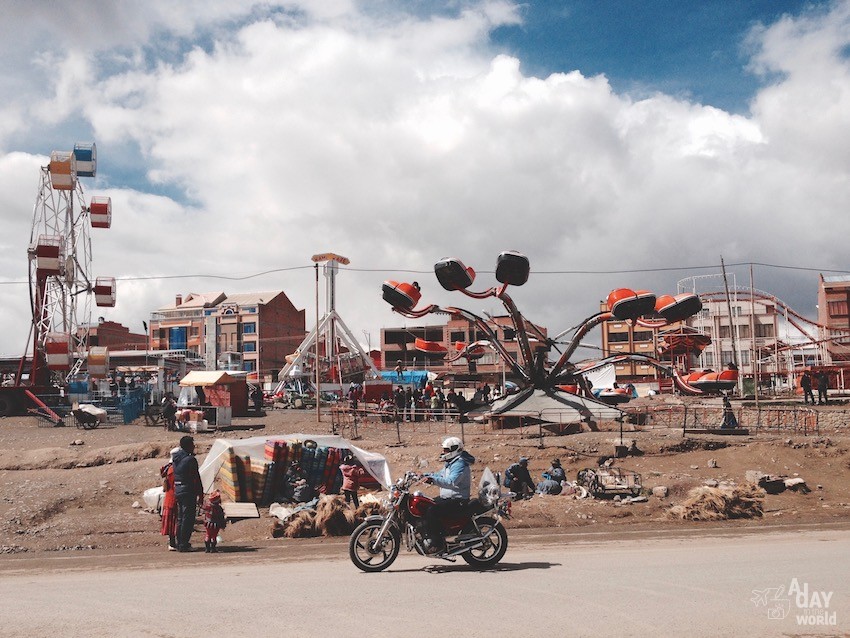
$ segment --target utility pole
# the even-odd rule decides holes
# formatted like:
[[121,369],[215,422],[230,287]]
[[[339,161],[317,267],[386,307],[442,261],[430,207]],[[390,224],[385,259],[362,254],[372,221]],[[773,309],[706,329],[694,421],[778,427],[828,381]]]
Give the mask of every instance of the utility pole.
[[[725,292],[730,325],[730,334],[732,346],[732,356],[735,367],[740,371],[738,356],[737,344],[735,336],[735,328],[729,291],[728,281],[726,272],[724,259],[721,254],[721,266]],[[739,371],[738,384],[738,389],[739,395],[743,396],[743,378]],[[722,355],[722,346],[721,348],[721,357]]]

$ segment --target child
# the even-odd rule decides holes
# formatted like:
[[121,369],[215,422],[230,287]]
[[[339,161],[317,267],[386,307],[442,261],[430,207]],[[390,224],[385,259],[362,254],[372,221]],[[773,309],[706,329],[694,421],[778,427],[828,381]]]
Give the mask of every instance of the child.
[[217,537],[220,531],[226,527],[226,520],[223,509],[221,505],[221,496],[219,491],[215,490],[209,495],[209,499],[204,508],[205,544],[205,553],[217,553]]
[[360,478],[366,476],[364,468],[360,466],[353,454],[349,452],[344,459],[340,466],[340,470],[343,476],[343,482],[342,487],[345,497],[346,503],[353,503],[355,508],[359,508],[359,501],[358,494]]

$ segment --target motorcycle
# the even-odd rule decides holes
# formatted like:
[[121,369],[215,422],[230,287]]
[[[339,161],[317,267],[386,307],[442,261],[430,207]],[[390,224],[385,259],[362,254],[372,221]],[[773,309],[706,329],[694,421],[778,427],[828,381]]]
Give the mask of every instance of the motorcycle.
[[497,479],[488,468],[482,478],[478,499],[473,499],[456,515],[443,519],[446,545],[444,550],[436,554],[428,554],[424,546],[426,528],[425,514],[435,501],[418,491],[410,491],[425,478],[416,472],[408,472],[391,487],[383,505],[387,514],[370,516],[353,531],[349,541],[349,554],[354,565],[364,572],[379,572],[391,566],[400,552],[403,537],[408,551],[416,550],[419,554],[455,562],[457,555],[474,567],[486,569],[496,565],[507,551],[508,537],[501,520],[510,518],[511,499],[501,494]]

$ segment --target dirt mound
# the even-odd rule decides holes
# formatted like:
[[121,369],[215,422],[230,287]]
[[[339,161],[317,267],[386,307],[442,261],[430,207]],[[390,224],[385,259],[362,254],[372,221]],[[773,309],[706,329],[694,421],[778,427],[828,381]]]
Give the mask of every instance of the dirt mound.
[[94,467],[115,463],[134,462],[147,459],[161,457],[165,458],[170,447],[163,443],[146,442],[122,445],[89,450],[80,447],[62,448],[56,447],[22,451],[14,450],[0,450],[0,470],[25,470],[68,469]]
[[725,441],[708,440],[688,439],[684,439],[678,443],[666,446],[662,446],[659,450],[660,453],[679,453],[705,450],[706,451],[712,451],[726,448],[731,445]]

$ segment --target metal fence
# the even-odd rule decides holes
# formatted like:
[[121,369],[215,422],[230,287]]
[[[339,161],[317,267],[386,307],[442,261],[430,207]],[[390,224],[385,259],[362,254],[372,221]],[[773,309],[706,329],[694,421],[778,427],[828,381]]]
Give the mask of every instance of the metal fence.
[[[763,432],[773,432],[794,434],[806,436],[819,434],[820,430],[818,412],[812,408],[792,406],[739,406],[732,410],[739,428],[748,430],[752,434]],[[642,429],[661,428],[681,428],[684,436],[690,430],[721,430],[723,419],[723,406],[693,405],[681,404],[681,405],[647,406],[626,409],[630,421]]]

